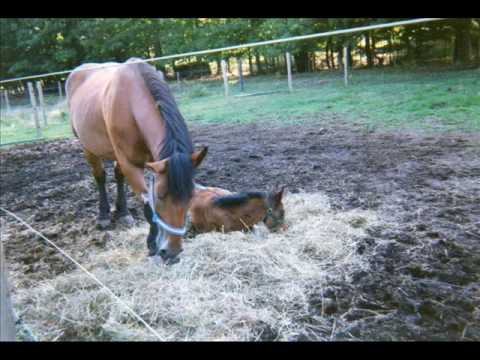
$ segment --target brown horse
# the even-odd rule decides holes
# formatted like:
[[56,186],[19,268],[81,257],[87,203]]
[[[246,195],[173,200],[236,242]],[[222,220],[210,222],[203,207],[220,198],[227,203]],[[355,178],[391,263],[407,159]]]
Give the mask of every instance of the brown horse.
[[[206,156],[207,148],[194,152],[193,145],[184,119],[167,84],[153,66],[143,63],[130,63],[139,59],[131,59],[124,63],[108,63],[108,67],[99,67],[100,64],[85,64],[75,69],[69,76],[66,83],[66,90],[73,131],[83,145],[86,159],[90,165],[99,190],[99,212],[97,223],[102,229],[110,225],[110,210],[105,185],[106,178],[102,160],[115,160],[115,177],[117,184],[116,212],[120,219],[128,223],[134,222],[128,211],[124,186],[124,178],[144,203],[144,214],[151,227],[147,242],[150,256],[159,255],[168,263],[176,262],[182,249],[185,232],[185,217],[194,189],[194,171]],[[147,186],[144,175],[145,168],[151,171],[150,186]]]
[[244,230],[251,230],[255,224],[263,221],[268,228],[272,231],[277,231],[285,228],[284,219],[285,212],[282,200],[284,190],[283,188],[278,192],[252,192],[232,193],[223,189],[212,187],[204,187],[196,184],[196,186],[190,209],[192,229],[194,233],[201,233],[213,231],[221,231],[226,232]]

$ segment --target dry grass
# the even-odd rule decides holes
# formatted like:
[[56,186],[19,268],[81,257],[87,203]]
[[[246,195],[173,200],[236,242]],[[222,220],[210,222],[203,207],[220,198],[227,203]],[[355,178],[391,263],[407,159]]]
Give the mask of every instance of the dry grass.
[[[85,266],[127,303],[167,340],[184,341],[192,340],[205,341],[288,340],[301,332],[305,325],[301,319],[309,315],[308,291],[321,288],[328,278],[347,280],[352,269],[367,266],[355,252],[354,236],[363,235],[363,227],[379,221],[374,213],[365,211],[335,212],[330,209],[328,200],[323,194],[312,194],[290,194],[285,198],[286,220],[289,226],[288,231],[278,234],[269,233],[263,225],[250,234],[238,232],[228,234],[216,233],[204,234],[187,240],[181,262],[173,266],[158,265],[146,258],[145,242],[147,227],[141,226],[124,232],[112,231],[113,238],[103,252],[91,254]],[[46,281],[31,289],[18,289],[15,295],[16,307],[21,309],[25,320],[41,340],[157,340],[154,336],[83,273],[78,270]]]

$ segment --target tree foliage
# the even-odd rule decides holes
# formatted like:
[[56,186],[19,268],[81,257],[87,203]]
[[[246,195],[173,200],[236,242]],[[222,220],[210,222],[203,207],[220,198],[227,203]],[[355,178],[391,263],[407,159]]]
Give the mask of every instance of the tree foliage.
[[[279,19],[246,18],[128,19],[51,19],[0,19],[0,78],[6,78],[69,69],[86,62],[123,61],[130,57],[152,57],[273,39],[393,21],[400,19],[346,18],[325,19],[311,18]],[[466,64],[480,61],[480,19],[454,19],[395,28],[384,29],[348,35],[308,40],[234,51],[192,58],[185,61],[218,61],[222,58],[249,56],[250,64],[254,56],[258,65],[261,57],[269,69],[288,51],[294,55],[297,71],[308,71],[311,66],[313,53],[326,50],[328,67],[338,67],[341,62],[343,45],[348,45],[355,51],[367,57],[369,66],[384,63],[376,60],[380,54],[396,52],[403,54],[400,60],[418,63],[439,57],[447,58],[455,63]]]

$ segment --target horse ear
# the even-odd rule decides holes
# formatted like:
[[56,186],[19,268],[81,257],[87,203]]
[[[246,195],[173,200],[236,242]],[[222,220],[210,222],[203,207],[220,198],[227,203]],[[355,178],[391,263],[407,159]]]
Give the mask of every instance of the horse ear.
[[199,166],[207,154],[208,152],[208,146],[205,146],[202,150],[194,152],[192,155],[192,159],[193,167],[196,168]]
[[281,203],[285,188],[285,186],[283,186],[279,192],[275,193],[274,198],[274,202],[276,206],[280,205],[280,203]]
[[144,167],[158,174],[164,173],[167,171],[168,167],[168,159],[165,159],[160,161],[154,162],[146,162]]

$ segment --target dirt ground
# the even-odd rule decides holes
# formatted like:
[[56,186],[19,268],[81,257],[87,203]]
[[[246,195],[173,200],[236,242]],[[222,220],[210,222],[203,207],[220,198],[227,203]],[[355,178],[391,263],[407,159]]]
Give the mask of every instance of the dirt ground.
[[[340,117],[335,125],[327,125],[319,120],[298,126],[279,127],[257,124],[226,126],[190,126],[196,147],[209,145],[209,156],[197,173],[197,180],[200,184],[224,187],[233,191],[271,189],[285,184],[291,193],[321,191],[328,195],[335,209],[372,209],[382,214],[385,224],[367,227],[367,236],[358,240],[357,252],[367,259],[372,271],[355,273],[350,281],[332,282],[321,294],[313,292],[310,300],[312,317],[304,319],[307,328],[323,311],[337,325],[331,340],[480,340],[480,136],[476,134],[421,135],[403,132],[392,133],[370,132],[359,126],[342,123]],[[95,229],[97,193],[78,140],[64,140],[42,144],[26,145],[1,151],[1,206],[17,214],[60,246],[79,261],[102,249],[108,240],[108,234]],[[1,213],[2,229],[11,239],[5,243],[6,255],[15,286],[25,288],[75,268],[55,250],[46,246],[26,228]],[[130,193],[129,208],[137,221],[143,221],[142,209]],[[111,201],[115,198],[112,163],[107,165]],[[312,340],[331,334],[317,334],[306,331],[295,340]]]

